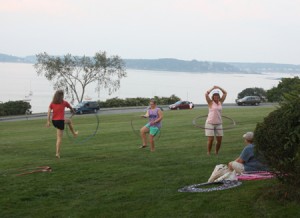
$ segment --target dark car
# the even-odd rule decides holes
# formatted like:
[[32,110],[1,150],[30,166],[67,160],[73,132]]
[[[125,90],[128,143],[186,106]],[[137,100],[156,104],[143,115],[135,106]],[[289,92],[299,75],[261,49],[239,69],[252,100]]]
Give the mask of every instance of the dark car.
[[188,109],[190,109],[194,108],[194,104],[192,102],[186,101],[179,101],[171,105],[169,105],[169,109],[172,110]]
[[93,101],[84,101],[78,104],[78,105],[74,107],[74,109],[76,112],[76,114],[91,113],[97,113],[100,108],[99,104],[97,103],[99,102]]
[[245,96],[244,98],[236,100],[237,105],[241,106],[242,104],[242,106],[249,105],[259,105],[261,102],[261,100],[259,96]]

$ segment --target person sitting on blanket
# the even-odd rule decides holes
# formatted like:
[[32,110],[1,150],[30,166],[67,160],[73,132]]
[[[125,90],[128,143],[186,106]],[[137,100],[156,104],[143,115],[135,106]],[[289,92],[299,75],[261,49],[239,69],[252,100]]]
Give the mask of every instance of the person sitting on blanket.
[[235,170],[237,174],[240,174],[244,172],[251,171],[263,171],[267,170],[267,167],[262,162],[258,160],[257,156],[255,156],[254,151],[254,143],[253,145],[254,133],[252,132],[248,132],[243,135],[244,141],[246,145],[245,147],[238,158],[228,164],[228,168],[232,171]]

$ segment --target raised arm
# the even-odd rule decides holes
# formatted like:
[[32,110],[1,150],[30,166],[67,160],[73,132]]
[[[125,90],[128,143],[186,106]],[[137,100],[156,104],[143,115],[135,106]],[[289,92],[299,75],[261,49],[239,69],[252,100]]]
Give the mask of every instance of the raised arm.
[[212,103],[212,100],[209,96],[209,95],[214,88],[213,86],[212,88],[208,90],[205,94],[205,96],[206,100],[209,105]]

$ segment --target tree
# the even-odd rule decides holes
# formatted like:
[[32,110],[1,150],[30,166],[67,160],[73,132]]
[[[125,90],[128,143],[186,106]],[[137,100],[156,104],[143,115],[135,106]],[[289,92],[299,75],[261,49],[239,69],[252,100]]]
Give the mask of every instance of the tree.
[[237,98],[240,99],[246,96],[258,96],[262,99],[260,100],[265,100],[266,98],[266,92],[263,88],[259,88],[256,87],[252,88],[247,88],[243,90],[243,91],[238,94]]
[[273,88],[267,91],[267,97],[270,102],[278,102],[282,100],[283,98],[284,93],[290,93],[291,91],[300,90],[300,78],[297,76],[293,78],[282,78],[282,79],[277,86],[278,87],[273,87]]
[[255,136],[256,151],[263,156],[271,170],[276,174],[279,181],[283,184],[284,192],[290,195],[295,195],[298,200],[300,199],[300,188],[299,190],[300,182],[300,91],[296,92],[293,92],[289,94],[284,94],[283,101],[280,102],[280,107],[267,116],[262,123],[258,123],[254,132]]
[[60,89],[64,90],[65,94],[73,99],[75,99],[80,103],[83,99],[87,86],[93,83],[97,83],[96,90],[94,90],[99,92],[102,87],[109,90],[109,95],[119,89],[120,85],[120,78],[126,77],[125,64],[119,56],[115,56],[107,57],[106,52],[98,52],[92,58],[85,56],[79,57],[68,54],[62,57],[51,56],[44,52],[37,55],[37,62],[34,66],[38,75],[44,75],[48,80],[53,82],[53,87],[55,90]]

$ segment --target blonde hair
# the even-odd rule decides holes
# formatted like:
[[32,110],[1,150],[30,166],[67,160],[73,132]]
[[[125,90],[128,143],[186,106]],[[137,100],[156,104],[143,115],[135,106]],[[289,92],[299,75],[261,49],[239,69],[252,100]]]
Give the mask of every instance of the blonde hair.
[[63,102],[64,94],[63,90],[57,90],[54,95],[53,98],[52,103],[55,104],[61,104]]

